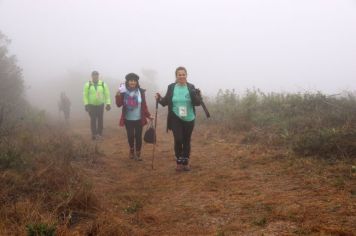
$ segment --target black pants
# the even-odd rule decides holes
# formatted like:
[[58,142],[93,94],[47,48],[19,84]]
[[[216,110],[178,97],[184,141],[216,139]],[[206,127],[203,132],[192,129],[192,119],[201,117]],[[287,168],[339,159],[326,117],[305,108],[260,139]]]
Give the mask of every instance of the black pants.
[[64,117],[66,122],[70,121],[69,120],[70,114],[70,109],[69,108],[67,109],[63,109]]
[[141,120],[133,120],[135,121],[129,120],[125,120],[125,125],[127,133],[128,142],[131,150],[133,150],[135,147],[135,142],[136,144],[136,151],[140,151],[142,146],[142,129]]
[[93,136],[98,135],[102,135],[103,127],[103,118],[104,108],[104,104],[100,105],[89,105],[89,113],[90,117],[91,131]]
[[194,120],[189,122],[181,120],[180,118],[175,115],[173,115],[171,122],[171,127],[173,132],[174,138],[174,145],[175,155],[177,159],[177,164],[180,164],[187,165],[189,160],[191,147],[191,137],[194,127]]

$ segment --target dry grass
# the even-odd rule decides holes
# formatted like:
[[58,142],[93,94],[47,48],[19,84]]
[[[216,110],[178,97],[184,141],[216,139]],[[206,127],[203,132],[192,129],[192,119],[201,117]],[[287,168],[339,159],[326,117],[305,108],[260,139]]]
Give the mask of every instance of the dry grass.
[[[105,142],[93,143],[80,137],[88,135],[89,129],[85,126],[77,126],[73,134],[59,133],[53,136],[53,130],[40,136],[31,144],[37,148],[28,157],[31,162],[19,168],[9,168],[0,172],[0,184],[5,187],[0,190],[0,235],[25,235],[29,225],[47,227],[56,226],[56,235],[313,235],[354,235],[356,231],[354,223],[356,219],[356,177],[350,167],[355,164],[352,159],[336,160],[310,157],[301,159],[287,149],[242,142],[244,134],[235,134],[218,126],[198,125],[193,135],[193,144],[191,164],[192,171],[187,173],[177,173],[174,169],[174,165],[171,134],[166,134],[163,127],[159,127],[158,144],[156,148],[155,170],[151,170],[152,145],[145,144],[142,155],[145,161],[139,162],[128,159],[128,151],[124,129],[119,130],[115,124],[109,124],[105,130]],[[50,133],[54,139],[45,139]]]
[[[97,198],[93,193],[89,177],[84,175],[78,168],[73,165],[74,161],[85,159],[89,160],[96,154],[89,148],[85,153],[77,146],[86,145],[83,141],[75,139],[68,134],[53,127],[44,128],[36,132],[30,132],[30,130],[23,127],[17,130],[11,136],[1,137],[1,148],[13,156],[7,159],[0,172],[0,184],[2,187],[0,191],[0,235],[30,234],[32,232],[46,231],[51,232],[53,228],[58,228],[62,233],[66,227],[69,227],[81,220],[77,218],[88,218],[89,214],[98,210],[100,206]],[[12,145],[5,147],[5,143],[12,143]],[[12,154],[16,152],[16,156]]]
[[[102,203],[104,215],[113,219],[109,222],[99,223],[110,230],[118,228],[116,233],[136,235],[309,235],[352,235],[356,232],[355,221],[356,209],[355,205],[356,199],[353,192],[356,188],[354,175],[350,175],[350,167],[355,164],[352,160],[326,160],[318,158],[300,158],[288,150],[256,144],[242,144],[243,134],[237,135],[222,129],[218,126],[198,126],[193,135],[192,171],[188,173],[175,173],[174,166],[171,134],[166,134],[161,126],[156,155],[155,170],[150,170],[151,146],[146,144],[143,151],[144,162],[129,161],[127,155],[125,133],[114,126],[108,126],[106,134],[106,141],[99,144],[107,155],[101,159],[102,163],[86,170],[88,175],[94,176],[94,189]],[[89,228],[83,225],[81,233]],[[78,133],[86,133],[84,129]]]

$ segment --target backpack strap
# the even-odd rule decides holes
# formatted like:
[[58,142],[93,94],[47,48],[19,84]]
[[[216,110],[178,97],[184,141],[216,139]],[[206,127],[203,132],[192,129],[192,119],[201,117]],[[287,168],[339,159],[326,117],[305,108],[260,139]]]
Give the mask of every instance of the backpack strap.
[[[88,90],[88,92],[93,84],[93,82],[91,81],[89,81],[89,85]],[[103,88],[104,91],[104,83],[103,80],[101,85]]]

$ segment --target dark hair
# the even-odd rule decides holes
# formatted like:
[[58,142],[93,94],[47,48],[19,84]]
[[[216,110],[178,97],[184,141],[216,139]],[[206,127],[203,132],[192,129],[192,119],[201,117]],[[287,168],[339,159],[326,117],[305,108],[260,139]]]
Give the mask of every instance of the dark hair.
[[98,71],[92,71],[91,75],[93,76],[94,75],[99,75]]
[[131,80],[137,80],[138,81],[139,80],[139,76],[137,74],[133,73],[130,73],[125,76],[126,81]]
[[135,80],[137,83],[136,88],[140,88],[139,82],[138,79],[139,81],[139,76],[137,74],[133,73],[130,73],[125,76],[126,82],[125,81],[126,88],[129,88],[129,84],[128,86],[129,80]]
[[185,67],[181,66],[180,66],[178,67],[177,67],[175,71],[175,75],[177,76],[177,72],[181,70],[184,70],[187,75],[187,71]]

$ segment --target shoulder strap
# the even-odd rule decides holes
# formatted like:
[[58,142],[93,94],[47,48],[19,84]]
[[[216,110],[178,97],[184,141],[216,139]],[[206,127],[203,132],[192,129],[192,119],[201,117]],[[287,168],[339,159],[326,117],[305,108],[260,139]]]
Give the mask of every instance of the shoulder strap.
[[[88,90],[90,90],[90,88],[93,84],[92,81],[89,81],[89,85]],[[101,85],[103,88],[104,90],[104,83],[103,80]]]

